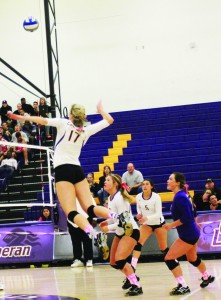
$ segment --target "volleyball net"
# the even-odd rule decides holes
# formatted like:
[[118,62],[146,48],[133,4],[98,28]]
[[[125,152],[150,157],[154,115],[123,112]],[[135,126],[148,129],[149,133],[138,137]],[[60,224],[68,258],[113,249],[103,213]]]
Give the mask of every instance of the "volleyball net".
[[[24,208],[38,207],[42,209],[43,206],[55,207],[55,197],[54,180],[52,163],[53,157],[53,151],[50,147],[25,144],[25,145],[18,143],[4,142],[0,141],[0,152],[2,157],[0,167],[0,208],[2,211],[7,208],[7,210],[18,208],[17,210]],[[12,153],[8,156],[14,156],[14,154],[18,164],[17,170],[14,171],[8,179],[7,160],[4,160],[9,152]],[[23,149],[26,149],[28,156],[29,165],[25,165],[24,153]],[[16,154],[15,150],[21,150]]]

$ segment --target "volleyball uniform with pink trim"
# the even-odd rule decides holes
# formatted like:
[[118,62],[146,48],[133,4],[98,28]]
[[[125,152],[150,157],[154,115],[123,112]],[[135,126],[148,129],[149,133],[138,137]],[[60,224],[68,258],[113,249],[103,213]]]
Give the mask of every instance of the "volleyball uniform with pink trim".
[[70,120],[58,118],[47,118],[48,126],[52,126],[57,128],[57,134],[55,144],[54,159],[54,168],[55,168],[61,165],[67,164],[80,165],[79,156],[80,156],[82,147],[85,145],[90,136],[96,133],[109,126],[110,124],[105,120],[100,121],[96,123],[89,125],[86,127],[77,128]]
[[[113,197],[112,200],[110,196],[108,198],[108,208],[113,212],[119,215],[124,212],[126,211],[130,213],[130,222],[132,225],[133,229],[138,229],[138,226],[133,217],[130,204],[125,198],[125,201],[123,197],[120,192],[119,190]],[[106,221],[109,223],[108,227],[109,231],[115,231],[116,234],[120,236],[124,234],[124,230],[123,228],[118,226],[118,223],[113,223],[113,220],[110,219]]]
[[164,218],[162,214],[162,204],[160,196],[157,193],[153,192],[152,191],[150,198],[148,199],[144,199],[143,197],[143,193],[139,193],[136,197],[136,201],[137,205],[136,204],[138,214],[141,213],[143,217],[147,217],[149,219],[142,224],[149,225],[159,225],[163,223],[164,222]]

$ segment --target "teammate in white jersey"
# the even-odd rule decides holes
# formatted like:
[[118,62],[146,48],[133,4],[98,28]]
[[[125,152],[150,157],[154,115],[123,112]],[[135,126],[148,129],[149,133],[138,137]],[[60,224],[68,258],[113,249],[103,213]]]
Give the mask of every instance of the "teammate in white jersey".
[[57,132],[54,155],[54,163],[56,190],[61,205],[70,223],[74,223],[83,230],[91,237],[96,234],[93,228],[85,217],[77,212],[76,201],[76,197],[77,197],[83,210],[92,218],[99,216],[108,219],[114,219],[120,217],[103,206],[94,206],[91,200],[91,195],[88,183],[86,179],[82,168],[80,165],[79,158],[82,146],[84,146],[90,136],[98,132],[113,123],[114,120],[110,114],[104,111],[101,101],[99,101],[97,105],[97,111],[103,118],[103,120],[87,127],[83,127],[86,119],[85,108],[81,105],[75,104],[70,108],[69,120],[58,118],[46,118],[34,116],[26,116],[16,115],[9,111],[8,114],[9,118],[16,120],[25,120],[35,122],[35,123],[47,126],[53,126],[57,128]]
[[[134,249],[132,257],[131,264],[136,271],[137,262],[140,256],[142,247],[146,241],[152,234],[154,232],[156,236],[158,243],[160,249],[165,256],[169,249],[167,246],[167,232],[162,226],[165,222],[162,213],[162,204],[160,196],[155,192],[153,181],[150,179],[146,179],[143,181],[142,188],[143,192],[138,194],[136,198],[137,217],[139,224],[143,224],[140,227],[140,237],[138,242]],[[131,286],[129,282],[126,278],[122,287],[123,289],[127,289]]]
[[135,198],[129,195],[126,189],[126,184],[122,183],[122,179],[119,175],[111,173],[106,177],[104,185],[104,190],[109,193],[108,204],[109,209],[117,214],[119,214],[127,212],[128,221],[132,226],[132,231],[130,236],[125,231],[130,230],[126,226],[125,230],[122,228],[124,224],[121,224],[121,218],[118,223],[114,223],[110,220],[105,221],[100,224],[101,229],[103,232],[114,231],[116,233],[112,243],[110,257],[110,264],[113,268],[118,269],[124,274],[125,274],[131,285],[129,290],[126,295],[129,296],[134,296],[138,295],[143,294],[142,288],[140,286],[137,278],[131,265],[127,261],[127,259],[133,250],[139,239],[140,235],[138,225],[134,219],[131,210],[130,202]]

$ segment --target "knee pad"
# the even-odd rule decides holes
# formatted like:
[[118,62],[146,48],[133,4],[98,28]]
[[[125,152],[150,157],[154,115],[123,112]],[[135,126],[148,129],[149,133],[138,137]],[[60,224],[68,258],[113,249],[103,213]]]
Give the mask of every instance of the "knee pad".
[[94,210],[95,206],[93,205],[92,204],[89,208],[88,206],[87,213],[90,218],[95,218],[98,217],[94,214]]
[[77,211],[71,211],[68,215],[67,220],[72,226],[74,224],[74,220],[75,216],[79,214]]
[[117,265],[110,265],[111,267],[118,270],[119,269]]
[[120,261],[116,261],[116,264],[119,270],[122,270],[127,262],[126,260],[118,260]]
[[141,251],[142,247],[142,245],[138,242],[134,248],[135,251]]
[[189,261],[189,263],[196,267],[198,267],[200,264],[201,263],[201,259],[198,257],[197,257],[196,261],[193,262]]
[[176,260],[165,260],[165,262],[167,266],[169,269],[169,270],[173,270],[174,269],[178,266],[179,266],[179,262]]
[[166,249],[162,250],[161,251],[163,255],[163,257],[165,257],[169,250],[168,246]]

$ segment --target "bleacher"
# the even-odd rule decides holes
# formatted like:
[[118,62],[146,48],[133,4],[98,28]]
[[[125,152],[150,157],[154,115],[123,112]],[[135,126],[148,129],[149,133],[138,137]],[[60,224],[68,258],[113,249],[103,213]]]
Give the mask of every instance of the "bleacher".
[[[121,175],[126,171],[127,163],[132,161],[135,165],[136,169],[140,170],[145,178],[151,178],[154,182],[158,192],[166,192],[166,182],[170,174],[175,171],[184,173],[191,190],[200,191],[204,188],[206,179],[212,177],[217,186],[221,188],[221,141],[220,137],[221,125],[221,103],[218,102],[208,103],[139,110],[111,113],[115,120],[111,126],[91,137],[89,141],[83,149],[80,159],[85,172],[95,172],[96,181],[101,176],[104,163],[109,164],[114,172]],[[93,123],[101,119],[99,115],[89,115],[88,120]],[[117,153],[109,155],[107,153]]]

